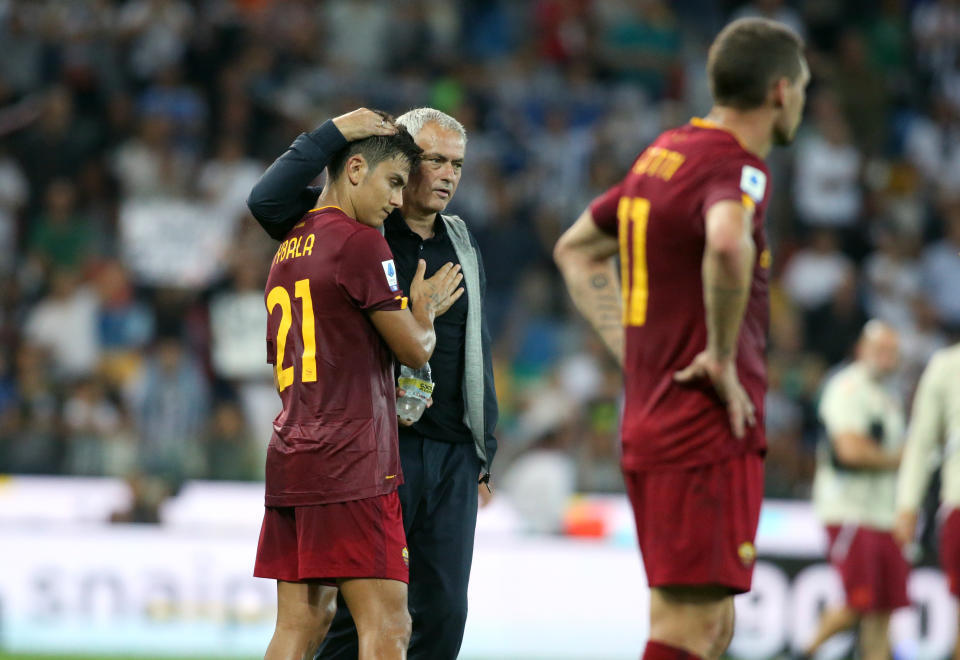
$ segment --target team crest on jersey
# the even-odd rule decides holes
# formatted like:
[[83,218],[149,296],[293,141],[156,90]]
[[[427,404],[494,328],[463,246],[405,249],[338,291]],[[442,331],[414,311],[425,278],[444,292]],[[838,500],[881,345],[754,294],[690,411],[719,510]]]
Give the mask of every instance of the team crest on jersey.
[[764,196],[766,187],[766,174],[757,168],[749,165],[744,165],[742,171],[740,184],[741,190],[757,203],[761,202]]
[[737,552],[740,559],[744,566],[750,566],[756,560],[756,550],[752,542],[743,542],[738,548]]
[[391,259],[380,262],[386,275],[387,282],[390,288],[394,292],[398,290],[398,279],[394,261]]
[[408,549],[405,545],[402,550],[402,558],[406,566],[409,567],[409,553]]

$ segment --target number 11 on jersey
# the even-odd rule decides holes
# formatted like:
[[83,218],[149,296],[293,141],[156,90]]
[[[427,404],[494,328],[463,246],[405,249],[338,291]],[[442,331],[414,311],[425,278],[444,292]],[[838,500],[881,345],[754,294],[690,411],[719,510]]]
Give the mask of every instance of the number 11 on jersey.
[[[287,290],[281,286],[274,286],[267,296],[267,311],[270,315],[278,304],[281,309],[281,319],[278,325],[276,342],[275,377],[277,389],[281,392],[294,382],[294,366],[282,367],[288,333],[292,324],[291,298]],[[317,380],[315,324],[311,293],[308,279],[295,281],[295,297],[302,299],[302,310],[301,333],[304,348],[301,358],[301,382],[313,382]]]
[[648,297],[648,276],[646,252],[646,237],[650,206],[649,199],[634,197],[620,197],[617,211],[621,269],[621,283],[623,303],[623,326],[643,326],[646,320]]

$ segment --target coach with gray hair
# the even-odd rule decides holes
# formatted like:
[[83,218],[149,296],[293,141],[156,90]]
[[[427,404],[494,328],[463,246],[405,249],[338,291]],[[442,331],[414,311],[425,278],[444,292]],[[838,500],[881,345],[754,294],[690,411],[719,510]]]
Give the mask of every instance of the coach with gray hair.
[[[453,117],[432,108],[416,108],[395,119],[396,124],[406,128],[423,151],[420,163],[411,172],[401,209],[393,211],[384,222],[384,233],[394,257],[401,287],[407,291],[421,258],[427,262],[427,277],[448,262],[461,265],[465,293],[435,324],[437,344],[430,362],[435,386],[432,405],[413,426],[400,426],[399,441],[404,480],[399,490],[410,561],[409,608],[413,623],[409,659],[444,660],[458,657],[467,615],[467,590],[472,557],[479,498],[489,498],[490,467],[496,448],[494,432],[498,411],[494,387],[490,338],[484,313],[485,277],[477,242],[461,218],[443,213],[459,184],[467,139],[463,126]],[[362,108],[323,123],[310,133],[301,134],[261,177],[246,200],[251,212],[268,234],[279,241],[315,205],[320,189],[307,185],[323,170],[333,154],[355,139],[392,133],[397,129],[388,115]],[[317,658],[325,660],[357,659],[358,653],[357,633],[343,600]]]

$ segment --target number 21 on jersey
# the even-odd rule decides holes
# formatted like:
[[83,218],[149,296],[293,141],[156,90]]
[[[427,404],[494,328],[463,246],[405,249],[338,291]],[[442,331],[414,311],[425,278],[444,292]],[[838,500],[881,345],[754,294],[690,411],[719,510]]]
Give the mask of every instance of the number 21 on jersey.
[[[274,286],[267,295],[267,312],[272,315],[274,308],[279,305],[281,309],[281,319],[277,329],[275,369],[275,381],[279,393],[294,382],[294,365],[283,367],[283,361],[287,339],[292,322],[291,296],[283,286]],[[294,296],[302,300],[302,320],[300,329],[304,347],[301,358],[301,382],[313,382],[317,380],[315,323],[311,293],[308,279],[302,279],[295,282]]]
[[650,209],[650,203],[648,199],[636,197],[621,197],[617,209],[621,272],[621,282],[623,306],[623,326],[643,326],[646,320],[649,288],[646,252],[647,227]]

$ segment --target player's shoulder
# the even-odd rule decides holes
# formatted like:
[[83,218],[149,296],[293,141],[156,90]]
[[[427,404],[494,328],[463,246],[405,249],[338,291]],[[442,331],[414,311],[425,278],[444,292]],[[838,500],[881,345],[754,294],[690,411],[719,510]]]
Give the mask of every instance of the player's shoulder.
[[928,363],[927,370],[932,373],[939,374],[946,370],[953,371],[960,367],[960,342],[956,344],[939,349],[933,353]]
[[318,207],[309,211],[295,228],[302,227],[309,229],[322,226],[326,236],[330,238],[337,235],[343,243],[355,240],[360,243],[379,242],[384,240],[381,232],[375,228],[360,222],[346,214],[340,207],[329,205]]
[[824,396],[831,395],[847,397],[854,394],[860,390],[868,380],[868,375],[862,365],[856,362],[852,362],[834,371],[833,375],[829,377],[824,392]]
[[686,149],[696,153],[706,164],[712,167],[737,166],[748,165],[759,170],[764,174],[768,174],[768,167],[764,161],[745,147],[734,133],[716,123],[695,117],[689,123],[662,134],[666,139],[677,144],[686,144]]

